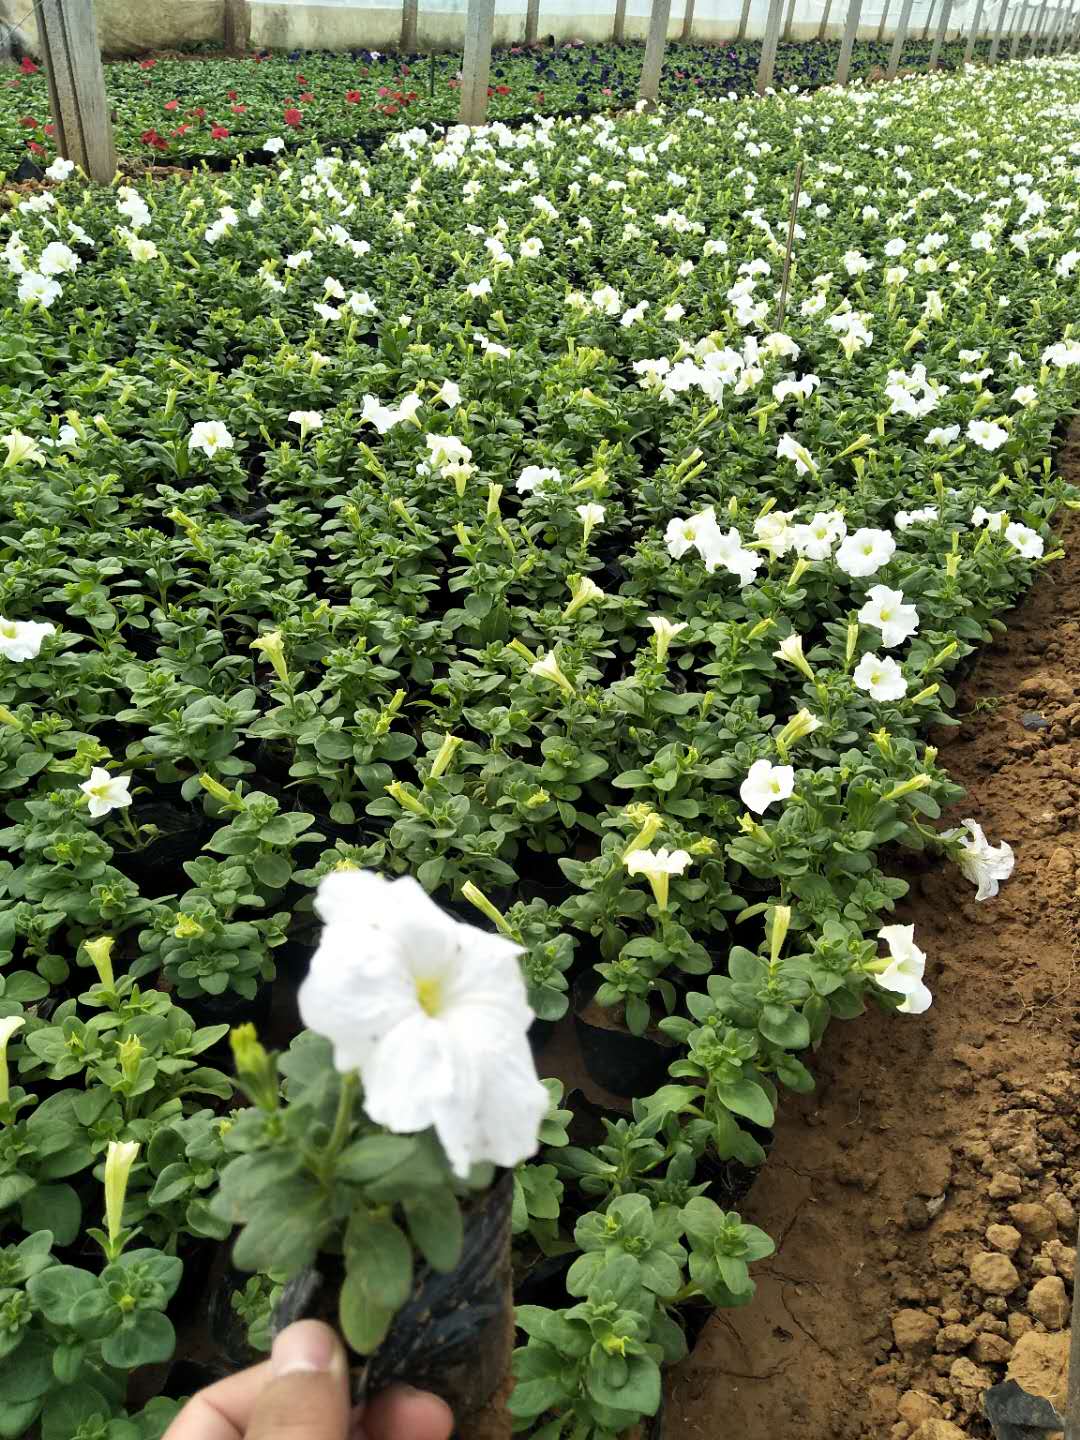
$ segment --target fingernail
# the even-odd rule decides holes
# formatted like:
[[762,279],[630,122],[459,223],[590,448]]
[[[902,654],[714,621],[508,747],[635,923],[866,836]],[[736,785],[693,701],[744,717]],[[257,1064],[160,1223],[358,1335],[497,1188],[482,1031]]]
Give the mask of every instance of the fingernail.
[[275,1379],[297,1373],[326,1373],[339,1367],[341,1355],[341,1347],[333,1331],[321,1322],[307,1320],[297,1322],[283,1331],[274,1342],[271,1359]]

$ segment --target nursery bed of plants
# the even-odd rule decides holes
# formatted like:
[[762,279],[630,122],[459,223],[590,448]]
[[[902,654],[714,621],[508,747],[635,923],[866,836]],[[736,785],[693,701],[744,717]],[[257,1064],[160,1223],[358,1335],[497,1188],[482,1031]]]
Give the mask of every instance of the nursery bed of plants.
[[[281,138],[291,150],[312,143],[374,148],[387,132],[421,124],[453,124],[459,112],[460,55],[414,56],[293,52],[235,60],[156,58],[110,63],[106,68],[107,88],[115,110],[118,151],[125,158],[141,157],[169,163],[224,162],[243,153],[256,162],[268,158],[263,142]],[[495,53],[491,75],[490,119],[516,120],[534,113],[563,115],[629,108],[636,100],[644,47],[576,45]],[[661,97],[672,104],[753,91],[761,45],[752,42],[722,47],[671,44],[666,51]],[[55,154],[44,76],[27,61],[22,71],[0,71],[0,170],[12,171],[21,163],[46,165]],[[838,42],[781,44],[776,61],[776,87],[814,88],[833,81],[839,48]],[[859,43],[852,57],[852,78],[884,71],[892,44]],[[904,50],[904,67],[926,68],[932,44],[913,36]],[[941,66],[948,70],[962,63],[964,42],[951,42],[942,47]],[[981,43],[976,55],[984,57],[989,44]]]
[[[710,1307],[744,1305],[771,1239],[738,1219],[737,1201],[766,1152],[780,1092],[813,1086],[809,1052],[831,1023],[883,1005],[905,1026],[931,1003],[934,960],[890,913],[906,886],[889,875],[886,847],[932,848],[991,897],[1012,866],[1006,838],[936,824],[958,793],[922,732],[950,720],[951,678],[1055,553],[1053,513],[1074,496],[1051,466],[1054,429],[1076,400],[1080,67],[1072,60],[660,113],[394,135],[371,159],[307,149],[276,166],[91,190],[76,177],[6,197],[0,225],[0,847],[0,1435],[155,1437],[195,1379],[193,1333],[234,1364],[268,1341],[271,1307],[322,1247],[346,1267],[339,1318],[355,1351],[382,1354],[418,1278],[472,1257],[502,1194],[489,1161],[510,1167],[518,1322],[515,1423],[544,1437],[613,1437],[659,1409],[661,1365],[678,1362]],[[382,1053],[352,1023],[355,936],[370,929],[447,948],[446,971],[409,989],[419,1027]],[[625,1096],[624,1113],[597,1111],[551,1075],[540,1111],[527,1065],[488,1034],[531,1022],[534,1047],[571,1011],[594,1079]],[[453,1032],[440,990],[465,943],[509,991]],[[443,1104],[431,1075],[473,1065],[469,1102]],[[788,289],[783,282],[793,169],[804,164]],[[517,950],[531,1010],[517,999]]]

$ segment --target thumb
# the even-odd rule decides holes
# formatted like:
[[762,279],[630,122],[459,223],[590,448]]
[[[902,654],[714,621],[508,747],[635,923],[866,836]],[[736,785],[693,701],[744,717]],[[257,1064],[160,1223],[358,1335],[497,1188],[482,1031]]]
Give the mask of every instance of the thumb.
[[330,1326],[306,1319],[287,1328],[275,1339],[271,1357],[271,1379],[258,1398],[246,1432],[246,1440],[347,1440],[351,1423],[347,1360],[341,1342]]

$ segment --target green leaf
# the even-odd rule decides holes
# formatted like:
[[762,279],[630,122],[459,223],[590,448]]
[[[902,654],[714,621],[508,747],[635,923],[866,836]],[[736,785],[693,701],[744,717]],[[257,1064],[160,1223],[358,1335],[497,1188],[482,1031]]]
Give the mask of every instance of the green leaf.
[[123,1319],[123,1315],[116,1302],[108,1292],[95,1279],[95,1288],[84,1293],[72,1305],[68,1315],[67,1324],[86,1340],[100,1340],[117,1329]]
[[339,1315],[342,1331],[349,1345],[360,1354],[370,1354],[381,1344],[388,1331],[395,1312],[372,1300],[365,1289],[360,1274],[348,1273],[341,1288],[339,1304]]
[[50,1396],[43,1412],[41,1431],[41,1440],[70,1440],[80,1428],[95,1419],[108,1420],[113,1412],[113,1408],[97,1390],[86,1383],[69,1385]]
[[464,1226],[460,1206],[452,1191],[448,1187],[441,1191],[405,1199],[403,1204],[410,1235],[427,1262],[436,1271],[447,1273],[457,1265],[461,1257],[464,1237]]
[[24,1229],[31,1231],[52,1230],[56,1246],[64,1246],[72,1244],[78,1236],[81,1224],[82,1210],[78,1194],[72,1186],[64,1184],[38,1186],[22,1200],[21,1217]]
[[84,1296],[103,1293],[98,1278],[89,1272],[67,1265],[54,1265],[30,1278],[26,1288],[32,1302],[48,1321],[59,1326],[69,1326],[74,1307]]
[[380,1307],[395,1312],[407,1299],[412,1288],[413,1258],[412,1249],[404,1233],[391,1219],[375,1216],[361,1209],[353,1212],[346,1230],[344,1245],[347,1271],[350,1276],[357,1276],[371,1299]]
[[261,883],[272,889],[282,889],[287,886],[292,874],[292,867],[286,857],[273,853],[263,853],[255,857],[252,866],[254,873]]
[[[52,1361],[53,1343],[44,1335],[34,1330],[25,1335],[19,1346],[0,1363],[0,1413],[6,1426],[14,1409],[38,1401],[52,1389],[54,1382]],[[23,1431],[2,1429],[0,1433],[7,1435],[21,1435]]]
[[724,1106],[736,1114],[740,1115],[765,1128],[771,1128],[774,1123],[774,1110],[764,1090],[757,1084],[748,1080],[740,1080],[729,1084],[716,1086],[716,1096]]
[[365,1183],[384,1176],[411,1157],[417,1151],[417,1142],[413,1137],[378,1134],[356,1141],[342,1151],[335,1163],[335,1174],[344,1180],[355,1183]]
[[162,1363],[172,1358],[175,1347],[175,1334],[172,1324],[164,1314],[156,1311],[139,1310],[127,1318],[122,1326],[106,1339],[102,1347],[102,1358],[107,1365],[123,1370],[134,1369],[144,1365]]

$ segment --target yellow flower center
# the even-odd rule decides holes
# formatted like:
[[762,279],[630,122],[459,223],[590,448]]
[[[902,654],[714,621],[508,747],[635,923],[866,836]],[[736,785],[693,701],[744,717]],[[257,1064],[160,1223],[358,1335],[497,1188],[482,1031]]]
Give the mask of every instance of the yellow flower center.
[[440,977],[416,977],[415,982],[417,1001],[428,1016],[435,1017],[439,1014],[442,1007],[442,983]]

